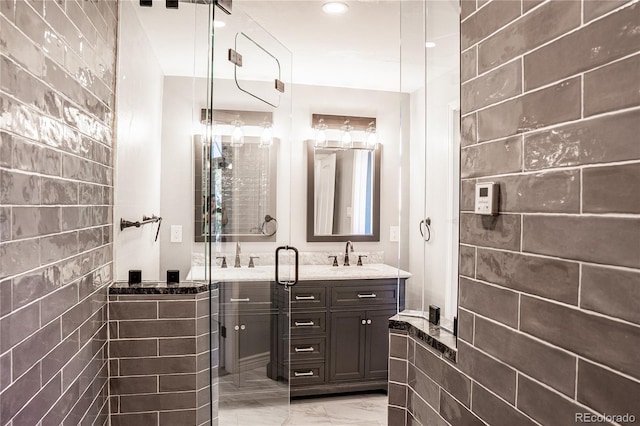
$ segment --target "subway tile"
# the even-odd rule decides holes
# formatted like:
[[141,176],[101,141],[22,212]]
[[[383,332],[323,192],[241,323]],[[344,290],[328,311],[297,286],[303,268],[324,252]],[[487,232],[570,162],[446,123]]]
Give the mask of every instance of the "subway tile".
[[457,316],[458,320],[458,337],[470,343],[473,343],[474,325],[474,314],[466,310],[459,307]]
[[407,404],[407,409],[419,423],[419,424],[432,426],[445,426],[446,424],[435,409],[424,402],[416,393],[409,390]]
[[468,310],[493,319],[510,326],[516,328],[518,323],[518,314],[519,298],[518,294],[512,291],[480,283],[480,282],[462,277],[459,278],[459,305]]
[[12,163],[13,141],[13,137],[8,133],[0,132],[0,166],[10,168]]
[[461,146],[463,147],[471,145],[477,143],[478,140],[477,135],[477,113],[472,113],[474,114],[467,115],[461,118]]
[[508,214],[503,214],[496,216],[481,216],[469,213],[462,213],[460,216],[460,242],[464,244],[513,250],[520,250],[520,215]]
[[7,280],[3,281],[0,281],[0,317],[9,314],[13,310],[12,301],[13,284],[13,280]]
[[500,184],[499,207],[499,212],[566,213],[580,213],[580,170],[568,170],[566,171],[542,172],[534,174],[528,174],[491,178],[491,181]]
[[473,78],[477,75],[477,47],[474,47],[461,53],[461,58],[460,77],[462,84]]
[[110,392],[112,395],[116,395],[139,394],[154,393],[158,392],[158,381],[157,376],[140,376],[138,377],[112,377],[110,380]]
[[441,358],[421,345],[416,345],[415,356],[415,366],[464,404],[468,406],[470,401],[470,391],[471,383],[469,379]]
[[113,302],[109,303],[109,318],[113,320],[150,319],[157,319],[157,302],[135,301],[137,302]]
[[[461,85],[461,112],[464,114],[518,95],[522,93],[522,65],[520,60],[516,59],[485,74],[467,82]],[[494,0],[491,5],[509,4],[519,6],[516,2],[510,1],[504,2]]]
[[88,297],[76,304],[62,315],[62,330],[63,336],[66,336],[82,325],[85,321],[94,315],[97,311],[101,309],[104,304],[98,297]]
[[28,337],[38,330],[40,325],[39,303],[34,303],[3,317],[0,321],[0,353],[4,353],[11,348],[24,339]]
[[72,359],[74,355],[80,350],[79,339],[79,331],[78,331],[68,336],[48,354],[42,358],[42,377],[43,381],[47,381],[61,371],[64,365]]
[[11,207],[7,206],[0,206],[0,242],[7,241],[11,239]]
[[195,392],[184,392],[182,393],[169,393],[145,395],[122,395],[120,398],[120,411],[123,413],[152,411],[162,406],[163,411],[172,410],[195,408],[196,404]]
[[12,231],[14,239],[26,238],[45,235],[60,232],[60,208],[56,207],[13,207],[12,212]]
[[473,390],[473,412],[487,423],[493,426],[511,426],[515,425],[522,426],[535,426],[536,424],[527,417],[515,409],[513,405],[504,402],[481,386],[474,383]]
[[97,36],[97,31],[85,13],[82,7],[76,1],[69,1],[65,3],[66,5],[66,13],[71,20],[80,30],[85,39],[93,46],[96,46]]
[[397,358],[406,359],[407,357],[407,336],[405,335],[402,336],[393,334],[390,333],[389,338],[389,356]]
[[40,365],[38,363],[20,378],[13,383],[13,385],[0,394],[0,424],[6,425],[9,421],[40,389]]
[[388,368],[388,377],[389,381],[393,381],[399,383],[406,383],[407,377],[407,360],[389,359]]
[[554,348],[531,338],[523,334],[486,320],[476,316],[475,321],[475,332],[474,343],[477,348],[504,362],[510,366],[554,388],[573,398],[575,387],[575,357],[559,349]]
[[157,350],[158,343],[156,339],[137,339],[117,340],[113,340],[113,336],[109,343],[110,351],[110,356],[113,358],[128,358],[139,357],[158,356],[158,348]]
[[524,148],[525,170],[537,170],[545,168],[559,167],[629,160],[640,158],[640,145],[636,143],[636,138],[640,128],[640,111],[636,110],[618,114],[605,116],[557,127],[525,136]]
[[196,389],[196,374],[163,374],[158,376],[159,384],[159,392],[170,392],[191,391]]
[[[577,77],[537,91],[526,93],[521,96],[506,101],[498,105],[492,106],[478,112],[478,137],[480,141],[484,141],[506,137],[559,123],[578,119],[581,115],[581,79]],[[559,3],[570,3],[570,1],[564,1]],[[499,161],[495,157],[493,161]]]
[[479,44],[478,59],[479,73],[493,68],[527,52],[564,33],[571,29],[579,26],[581,22],[581,6],[580,1],[570,0],[572,1],[551,1],[516,20],[506,27]]
[[42,178],[42,204],[68,205],[77,204],[78,202],[78,183],[70,181],[50,178]]
[[62,396],[49,412],[42,420],[42,426],[59,426],[63,424],[63,420],[69,413],[80,397],[79,387],[79,383],[75,382],[74,384],[64,391]]
[[614,414],[628,414],[632,415],[636,418],[640,418],[640,407],[638,404],[638,395],[640,395],[640,382],[622,376],[613,372],[581,359],[578,364],[577,400],[601,413]]
[[484,423],[477,417],[466,407],[462,405],[446,392],[441,390],[439,413],[451,426],[484,426]]
[[79,204],[86,205],[98,205],[103,204],[102,193],[103,187],[99,185],[90,184],[86,183],[79,183]]
[[439,401],[439,392],[440,386],[414,365],[414,364],[410,363],[408,365],[407,384],[410,388],[409,392],[414,392],[418,395],[430,405],[433,407],[438,407]]
[[621,213],[636,214],[640,213],[640,177],[640,163],[603,167],[583,168],[582,200],[584,213]]
[[388,383],[388,400],[389,404],[401,407],[406,407],[407,401],[407,387],[408,386],[394,383]]
[[196,354],[196,339],[192,337],[190,338],[180,337],[176,338],[160,339],[158,344],[160,356],[173,355],[181,355]]
[[[524,376],[520,375],[518,379],[518,401],[517,405],[518,409],[543,425],[566,425],[576,423],[576,413],[590,412],[573,401],[558,394]],[[604,425],[605,423],[595,422],[589,424],[600,425]]]
[[110,415],[110,421],[112,426],[129,426],[133,425],[140,426],[158,426],[159,422],[159,412],[150,412],[148,413],[122,414]]
[[[596,67],[638,51],[637,47],[640,43],[640,34],[636,30],[638,14],[640,10],[640,5],[633,4],[602,19],[593,22],[529,54],[524,56],[525,89],[529,90]],[[558,2],[561,4],[570,2]]]
[[[617,218],[586,216],[581,217],[569,216],[525,216],[523,223],[523,251],[591,262],[640,268],[640,219],[634,218]],[[606,246],[606,250],[601,249]]]
[[581,288],[580,307],[617,318],[640,324],[640,311],[638,307],[640,303],[640,271],[622,270],[584,264],[582,268]]
[[11,352],[9,351],[0,357],[0,389],[7,389],[12,381],[11,362],[12,362],[11,357]]
[[597,0],[584,0],[584,4],[583,8],[584,18],[585,23],[597,18],[614,9],[621,6],[630,0],[609,0],[605,1]]
[[[458,341],[458,351],[457,366],[461,371],[474,379],[474,381],[481,384],[512,404],[515,404],[516,388],[516,371],[505,364],[499,362],[479,351],[472,346],[462,341]],[[475,399],[475,394],[477,387],[474,382],[473,394],[474,400],[472,404],[474,411],[476,406]]]
[[464,276],[471,277],[475,277],[475,254],[476,248],[471,246],[461,245],[459,247],[459,273]]
[[164,411],[159,412],[159,426],[174,426],[178,424],[196,424],[196,410],[195,409],[191,410]]
[[143,358],[120,359],[120,375],[126,376],[131,375],[165,374],[186,373],[190,373],[195,372],[196,366],[196,356],[179,356],[177,357]]
[[465,19],[469,16],[476,11],[476,1],[474,0],[461,0],[460,4],[461,8],[461,13],[460,20],[464,20]]
[[13,361],[12,365],[13,373],[13,377],[19,377],[25,372],[38,362],[61,341],[60,334],[60,321],[57,320],[42,328],[28,338],[24,341],[13,348]]
[[34,301],[54,290],[61,284],[59,272],[56,267],[51,267],[42,269],[17,278],[13,281],[12,298],[12,304],[14,310]]
[[519,135],[505,140],[470,146],[463,148],[461,152],[461,178],[467,178],[481,176],[488,176],[513,172],[518,172],[522,170],[522,139]]
[[13,145],[13,164],[15,169],[40,173],[55,176],[60,175],[61,169],[61,158],[60,153],[36,144],[29,143],[16,138]]
[[140,321],[122,321],[119,325],[119,334],[120,338],[133,338],[156,337],[182,337],[195,335],[195,322],[192,320],[164,320],[146,321],[142,320]]
[[461,37],[460,39],[461,49],[464,50],[480,41],[520,16],[521,10],[519,2],[504,0],[494,0],[485,7],[483,7],[460,24],[460,31]]
[[40,77],[43,73],[43,67],[44,55],[36,46],[11,23],[0,16],[0,43],[3,47],[3,51],[10,57],[36,75]]
[[640,105],[640,83],[637,77],[640,73],[640,54],[635,56],[587,73],[584,76],[584,115],[587,116],[610,111],[632,107]]
[[195,301],[173,302],[162,302],[161,300],[158,304],[158,318],[195,318],[196,313],[195,310],[196,310]]
[[605,317],[593,315],[583,311],[523,296],[521,303],[521,320],[520,329],[525,332],[584,357],[612,367],[624,373],[630,374],[636,377],[640,376],[640,352],[622,349],[627,348],[640,347],[640,327],[618,322]]
[[1,2],[0,3],[0,13],[5,16],[5,18],[9,21],[14,21],[15,13],[15,1],[3,1]]
[[526,255],[519,253],[505,252],[478,248],[477,279],[479,279],[510,288],[514,290],[533,294],[571,304],[576,305],[578,301],[579,275],[579,264],[574,262],[568,262],[560,260]]
[[63,379],[63,389],[67,389],[70,385],[76,381],[80,383],[79,392],[82,394],[91,383],[91,379],[97,374],[104,363],[104,359],[101,354],[102,352],[102,346],[97,345],[87,344],[64,366],[62,371]]
[[525,13],[544,2],[546,0],[522,0],[522,5],[523,13]]
[[24,407],[12,420],[12,425],[18,426],[19,425],[36,425],[49,409],[58,399],[61,395],[61,376],[59,373],[55,378],[48,383],[36,394],[32,400],[27,403]]
[[77,232],[67,232],[69,233],[58,234],[40,238],[40,261],[43,265],[57,260],[65,258],[78,253],[78,236]]
[[93,222],[93,212],[92,207],[88,206],[79,207],[73,206],[61,208],[61,222],[63,231],[67,231],[92,226]]
[[87,251],[98,247],[102,245],[102,229],[98,228],[93,228],[91,229],[85,229],[78,232],[79,251]]
[[0,170],[0,204],[9,205],[30,205],[39,204],[40,200],[40,178],[37,176],[14,172],[6,170]]

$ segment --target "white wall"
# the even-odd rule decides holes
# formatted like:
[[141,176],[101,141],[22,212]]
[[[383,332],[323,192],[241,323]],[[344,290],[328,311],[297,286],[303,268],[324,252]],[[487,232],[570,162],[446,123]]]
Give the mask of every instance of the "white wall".
[[[242,243],[243,253],[273,251],[278,244],[292,244],[302,251],[344,251],[344,243],[312,243],[306,241],[306,140],[312,138],[311,115],[316,113],[378,117],[378,136],[383,141],[381,185],[381,242],[359,242],[354,245],[357,251],[385,250],[385,263],[398,265],[398,243],[389,243],[389,226],[400,224],[399,192],[400,188],[400,108],[409,109],[409,96],[396,93],[325,87],[295,85],[291,88],[294,105],[285,104],[274,112],[274,133],[281,138],[278,162],[277,218],[280,226],[275,243]],[[204,252],[204,244],[193,244],[193,194],[192,157],[190,140],[197,111],[192,111],[192,104],[205,106],[206,92],[205,79],[195,80],[182,77],[165,77],[162,144],[163,156],[162,191],[162,213],[167,225],[161,233],[161,269],[176,268],[185,276],[190,266],[191,251]],[[239,92],[231,80],[215,80],[214,107],[220,109],[269,110],[249,97]],[[171,224],[183,226],[183,243],[169,243],[169,229]],[[405,114],[404,118],[405,152],[408,152],[408,137],[409,117]],[[234,253],[234,244],[220,244],[216,249],[228,253]],[[408,239],[405,234],[401,239],[408,253]],[[408,259],[401,267],[408,268]],[[408,220],[408,207],[404,212]]]
[[144,280],[158,280],[160,242],[154,242],[157,225],[146,225],[139,228],[130,228],[120,231],[119,224],[121,218],[133,221],[141,220],[143,215],[161,214],[160,203],[161,116],[162,110],[162,72],[145,33],[142,29],[134,11],[135,3],[122,1],[120,17],[117,93],[117,125],[114,222],[114,255],[117,280],[127,280],[129,269],[142,269]]

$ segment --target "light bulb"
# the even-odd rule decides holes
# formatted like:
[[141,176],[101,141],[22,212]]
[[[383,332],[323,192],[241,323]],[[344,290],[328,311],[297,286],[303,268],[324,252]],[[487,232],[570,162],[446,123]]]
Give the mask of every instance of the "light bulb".
[[347,4],[339,1],[331,1],[326,3],[322,7],[322,9],[325,13],[333,15],[337,15],[346,13],[348,11],[349,7]]
[[315,127],[316,131],[315,140],[315,147],[324,147],[326,146],[328,141],[327,140],[326,130],[328,127],[325,123],[324,125],[324,120],[320,119],[318,123]]
[[231,123],[234,127],[231,136],[231,147],[241,147],[244,143],[244,133],[241,126],[242,126],[243,122],[239,120],[235,120]]
[[342,134],[341,141],[343,149],[344,148],[351,148],[353,145],[353,141],[351,131],[353,127],[349,125],[349,121],[347,120],[346,119],[344,126],[342,126],[343,133]]
[[260,140],[259,146],[262,147],[268,147],[272,146],[273,142],[273,136],[272,129],[270,123],[263,123],[263,129]]

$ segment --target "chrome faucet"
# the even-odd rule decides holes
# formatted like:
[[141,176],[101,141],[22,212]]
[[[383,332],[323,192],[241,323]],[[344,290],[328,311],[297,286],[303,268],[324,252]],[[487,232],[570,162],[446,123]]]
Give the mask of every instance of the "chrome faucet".
[[237,242],[236,247],[236,251],[235,258],[234,267],[237,268],[241,267],[240,258],[240,253],[241,251],[240,244],[241,243]]
[[345,253],[344,262],[343,266],[350,266],[349,257],[349,247],[351,248],[351,252],[355,251],[352,243],[350,240],[346,242],[345,249]]

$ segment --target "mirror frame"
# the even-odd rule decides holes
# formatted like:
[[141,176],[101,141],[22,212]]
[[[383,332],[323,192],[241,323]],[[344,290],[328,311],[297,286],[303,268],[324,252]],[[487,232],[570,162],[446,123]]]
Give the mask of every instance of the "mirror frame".
[[315,150],[314,141],[308,139],[307,144],[307,242],[344,242],[346,239],[354,242],[362,242],[367,241],[376,242],[380,242],[380,182],[382,145],[379,145],[377,150],[372,151],[374,154],[373,198],[372,220],[373,224],[372,229],[373,233],[370,235],[356,235],[352,234],[330,235],[314,235],[315,205],[315,191],[314,178]]

